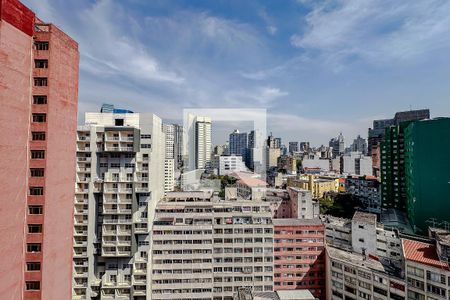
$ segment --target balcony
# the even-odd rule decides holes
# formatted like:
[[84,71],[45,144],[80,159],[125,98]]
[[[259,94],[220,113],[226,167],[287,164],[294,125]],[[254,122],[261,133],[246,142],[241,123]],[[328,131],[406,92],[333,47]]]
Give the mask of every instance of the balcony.
[[148,193],[150,191],[148,187],[135,187],[135,192],[138,193]]
[[91,162],[91,157],[77,157],[77,162],[84,162],[88,163]]

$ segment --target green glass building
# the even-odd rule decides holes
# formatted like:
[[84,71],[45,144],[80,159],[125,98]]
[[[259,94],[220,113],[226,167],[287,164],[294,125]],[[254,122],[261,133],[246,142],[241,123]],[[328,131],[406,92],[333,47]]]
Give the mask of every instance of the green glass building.
[[437,118],[439,119],[406,122],[396,126],[391,126],[386,129],[386,135],[381,145],[382,208],[394,208],[407,212],[408,217],[416,232],[425,234],[430,220],[435,220],[440,223],[450,222],[450,118]]

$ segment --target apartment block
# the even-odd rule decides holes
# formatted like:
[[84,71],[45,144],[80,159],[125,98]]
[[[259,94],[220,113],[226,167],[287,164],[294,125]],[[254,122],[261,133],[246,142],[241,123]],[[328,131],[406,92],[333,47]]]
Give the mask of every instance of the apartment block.
[[385,138],[381,145],[382,204],[383,208],[394,208],[406,212],[416,232],[426,233],[429,222],[433,220],[443,223],[450,221],[449,215],[450,205],[447,200],[450,195],[450,178],[446,170],[450,167],[450,163],[444,149],[450,147],[449,136],[450,118],[436,118],[438,119],[404,122],[397,126],[387,127]]
[[149,224],[153,219],[155,206],[164,193],[164,167],[165,147],[161,119],[152,114],[141,114],[140,113],[85,113],[85,125],[78,126],[77,139],[77,156],[74,226],[73,265],[73,299],[147,299],[148,284],[147,280],[150,249],[150,237]]
[[274,219],[274,286],[275,290],[301,290],[308,289],[317,299],[325,299],[325,284],[326,280],[325,275],[324,238],[324,227],[320,219],[316,218],[312,219]]
[[244,162],[246,159],[248,146],[248,142],[247,133],[241,133],[236,129],[234,132],[229,135],[229,154],[232,155],[237,155],[242,157]]
[[[448,299],[450,296],[450,267],[448,257],[438,257],[438,250],[436,247],[436,241],[431,242],[425,242],[409,239],[402,239],[403,254],[405,261],[405,265],[407,288],[407,295],[408,299],[415,299],[419,300],[432,299]],[[440,247],[444,246],[450,249],[450,235],[446,234],[445,241],[445,245],[442,245],[442,240]]]
[[195,116],[189,113],[188,117],[187,124],[185,124],[186,130],[185,135],[187,138],[186,145],[187,143],[188,164],[187,166],[189,171],[197,169],[204,169],[210,165],[211,161],[212,146],[211,143],[211,118],[203,116]]
[[373,175],[372,158],[371,156],[366,156],[359,152],[352,152],[342,156],[341,159],[341,174],[352,175],[371,176]]
[[242,156],[232,155],[228,155],[230,156],[214,156],[213,159],[213,164],[215,168],[217,168],[219,176],[220,175],[227,175],[231,174],[235,172],[240,172],[247,171],[247,169],[245,165],[245,163]]
[[371,257],[366,255],[344,250],[327,245],[326,248],[326,299],[376,299],[381,300],[383,299],[406,300],[406,284],[399,271],[383,261]]
[[212,299],[216,300],[233,299],[233,295],[239,288],[246,287],[256,292],[273,291],[273,229],[271,211],[268,203],[256,200],[239,200],[229,201],[221,200],[211,192],[193,191],[168,193],[166,197],[158,203],[152,229],[151,298],[155,300],[162,299]]
[[73,204],[75,176],[75,139],[77,116],[78,76],[79,56],[77,43],[53,24],[47,23],[39,19],[35,13],[16,0],[0,0],[0,96],[2,108],[0,112],[1,140],[0,144],[1,182],[1,208],[0,231],[1,240],[0,255],[0,271],[2,275],[0,286],[0,299],[69,299],[71,294],[73,219]]
[[174,159],[174,167],[176,170],[181,168],[183,165],[183,127],[177,124],[163,124],[163,129],[166,139],[165,143],[166,151],[166,159]]
[[175,186],[175,159],[167,159],[167,157],[164,161],[164,192],[166,193],[174,190]]
[[352,220],[328,216],[321,216],[325,227],[325,236],[327,244],[334,246],[334,247],[348,251],[353,251],[360,254],[364,253],[378,258],[382,258],[387,261],[392,265],[399,267],[402,253],[400,236],[398,232],[384,227],[383,224],[377,222],[377,218],[375,214],[366,213],[357,211],[354,215]]

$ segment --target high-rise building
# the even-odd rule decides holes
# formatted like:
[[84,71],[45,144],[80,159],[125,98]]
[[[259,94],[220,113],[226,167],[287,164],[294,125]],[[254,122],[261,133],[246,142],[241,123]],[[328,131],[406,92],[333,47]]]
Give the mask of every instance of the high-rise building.
[[367,145],[366,140],[359,135],[358,135],[356,139],[354,139],[353,143],[350,148],[351,151],[354,152],[359,152],[365,155],[367,155]]
[[271,132],[267,139],[267,146],[270,148],[275,149],[279,149],[281,146],[281,138],[274,137]]
[[248,149],[246,163],[247,167],[256,172],[260,172],[265,165],[264,163],[266,158],[265,150],[264,146],[263,138],[260,131],[252,130],[248,135]]
[[288,150],[290,154],[294,154],[292,153],[297,152],[299,151],[299,142],[289,142],[288,146]]
[[300,142],[300,151],[308,151],[310,148],[310,143],[308,142]]
[[211,118],[207,117],[200,116],[196,116],[189,114],[188,116],[186,134],[188,139],[187,141],[188,149],[187,149],[189,163],[188,166],[188,170],[203,169],[209,165],[211,161],[211,153],[212,148],[211,139]]
[[152,228],[152,248],[153,254],[149,282],[151,289],[151,299],[233,299],[233,294],[243,287],[248,287],[257,292],[273,291],[273,229],[270,203],[256,200],[251,201],[239,199],[230,201],[216,199],[211,192],[194,192],[171,192],[158,204]]
[[343,153],[344,155],[345,148],[344,137],[342,133],[340,133],[338,137],[334,138],[331,139],[328,146],[332,148],[333,159],[334,158],[341,156]]
[[243,160],[245,161],[247,153],[248,148],[248,144],[247,133],[241,133],[236,129],[234,132],[229,135],[229,154],[231,155],[235,155],[242,156]]
[[[404,158],[406,194],[406,200],[407,214],[414,228],[423,233],[427,231],[431,219],[438,222],[445,222],[450,223],[450,176],[448,171],[450,168],[450,160],[446,149],[450,149],[450,118],[437,118],[439,119],[417,121],[410,124],[404,131]],[[400,161],[399,167],[403,166]]]
[[180,169],[183,164],[183,127],[177,124],[163,124],[163,130],[165,134],[166,140],[166,159],[174,159],[174,169]]
[[163,195],[164,189],[165,151],[164,136],[161,119],[152,114],[124,113],[85,113],[85,126],[79,126],[77,136],[77,160],[74,220],[73,299],[89,299],[97,297],[104,299],[146,299],[147,291],[147,270],[150,238],[148,224],[152,222],[156,204]]
[[399,126],[401,122],[417,120],[428,119],[430,118],[430,113],[429,109],[423,109],[419,110],[414,110],[399,112],[396,113],[393,119],[389,119],[373,120],[373,128],[369,128],[368,133],[368,155],[372,155],[373,148],[380,144],[383,139],[385,135],[385,131],[387,127],[395,125]]
[[16,0],[0,0],[0,100],[2,107],[0,111],[1,140],[0,145],[1,179],[0,260],[0,271],[2,275],[0,286],[0,299],[67,299],[71,298],[72,274],[73,205],[75,177],[75,145],[77,117],[78,79],[79,56],[77,43],[53,24],[46,23],[38,18],[35,13]]
[[169,192],[174,190],[175,184],[175,160],[173,159],[165,159],[164,162],[164,189],[165,193]]
[[274,219],[274,286],[274,290],[287,290],[308,289],[316,298],[325,299],[325,280],[324,233],[324,227],[320,219],[316,218],[312,219],[300,219],[292,218],[290,219]]
[[446,152],[442,150],[450,146],[449,132],[450,128],[450,118],[439,118],[438,119],[404,122],[397,126],[392,126],[386,129],[385,139],[381,144],[381,152],[382,204],[383,208],[396,208],[408,213],[408,217],[416,230],[425,232],[427,227],[427,221],[434,219],[439,222],[450,221],[447,211],[450,209],[450,205],[447,200],[450,196],[450,187],[447,169],[450,165]]

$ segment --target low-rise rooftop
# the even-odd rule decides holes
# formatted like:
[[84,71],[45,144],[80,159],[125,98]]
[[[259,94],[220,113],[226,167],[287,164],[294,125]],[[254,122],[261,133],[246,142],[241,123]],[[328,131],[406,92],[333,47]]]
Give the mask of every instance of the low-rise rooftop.
[[353,217],[353,220],[358,222],[370,224],[376,226],[377,222],[377,217],[375,214],[367,213],[359,211],[356,211]]
[[402,239],[403,252],[403,256],[404,256],[406,260],[423,264],[437,268],[448,270],[450,269],[448,264],[439,260],[437,253],[436,247],[434,244],[428,243],[407,239]]

